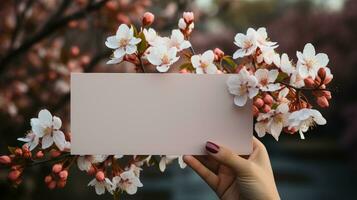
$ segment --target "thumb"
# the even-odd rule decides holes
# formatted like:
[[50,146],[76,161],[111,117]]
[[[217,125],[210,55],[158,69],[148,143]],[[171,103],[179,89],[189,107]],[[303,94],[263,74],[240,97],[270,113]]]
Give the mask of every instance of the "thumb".
[[207,142],[206,143],[206,150],[209,156],[210,156],[218,162],[225,165],[230,168],[239,175],[240,174],[248,172],[250,168],[250,161],[247,160],[241,157],[233,152],[229,149],[223,146],[215,144],[215,143],[209,141]]

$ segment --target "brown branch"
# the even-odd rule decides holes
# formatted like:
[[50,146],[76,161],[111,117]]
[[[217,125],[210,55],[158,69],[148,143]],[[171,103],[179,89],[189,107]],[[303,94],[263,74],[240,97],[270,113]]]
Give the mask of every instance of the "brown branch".
[[[6,54],[0,61],[0,73],[2,73],[7,70],[9,66],[8,64],[14,59],[16,58],[24,52],[31,48],[32,46],[46,37],[52,34],[59,29],[67,25],[67,23],[73,20],[79,19],[84,17],[89,13],[96,10],[100,9],[108,0],[103,0],[92,4],[90,4],[83,9],[80,10],[70,15],[61,18],[51,23],[47,23],[47,25],[42,28],[38,33],[27,39],[18,47],[11,51]],[[65,0],[63,1],[67,1],[69,0]]]

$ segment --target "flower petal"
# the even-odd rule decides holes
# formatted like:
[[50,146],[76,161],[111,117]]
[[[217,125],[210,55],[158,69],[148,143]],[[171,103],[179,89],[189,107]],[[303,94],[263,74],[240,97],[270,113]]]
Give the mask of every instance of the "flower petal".
[[248,97],[246,93],[245,95],[237,96],[234,97],[234,101],[235,105],[239,106],[241,107],[245,105]]
[[62,151],[64,150],[66,141],[65,138],[65,136],[63,132],[61,131],[57,131],[59,130],[53,132],[53,140],[57,147]]
[[42,149],[45,149],[51,146],[52,146],[53,142],[53,138],[52,138],[51,134],[46,134],[42,139]]

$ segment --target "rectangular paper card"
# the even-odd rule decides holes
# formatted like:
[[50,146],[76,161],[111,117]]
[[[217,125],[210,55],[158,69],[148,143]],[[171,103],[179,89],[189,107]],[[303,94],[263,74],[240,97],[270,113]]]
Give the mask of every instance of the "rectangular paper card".
[[239,154],[244,155],[250,154],[252,150],[253,119],[252,114],[252,102],[248,101],[245,107],[238,107],[233,104],[233,96],[228,92],[226,81],[229,75],[165,74],[99,73],[71,73],[71,125],[72,139],[71,154],[92,155],[100,154],[111,155],[115,154],[134,155],[201,155],[205,154],[204,148],[206,141],[212,141],[230,148]]

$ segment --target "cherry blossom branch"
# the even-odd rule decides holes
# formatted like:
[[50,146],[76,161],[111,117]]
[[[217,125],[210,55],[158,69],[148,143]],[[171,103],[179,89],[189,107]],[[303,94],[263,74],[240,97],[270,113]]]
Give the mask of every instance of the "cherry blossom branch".
[[[59,19],[52,19],[56,21],[50,22],[48,22],[46,26],[45,26],[37,33],[31,37],[27,39],[18,47],[7,53],[4,57],[0,59],[0,73],[2,73],[7,70],[9,65],[8,64],[19,55],[31,48],[32,46],[46,37],[54,33],[54,32],[68,24],[68,22],[85,17],[87,14],[93,11],[100,9],[108,0],[103,0],[90,4],[88,4],[85,8],[73,13],[73,14],[63,17]],[[65,0],[65,2],[70,2],[66,0]]]

